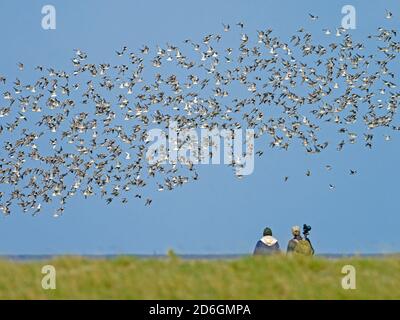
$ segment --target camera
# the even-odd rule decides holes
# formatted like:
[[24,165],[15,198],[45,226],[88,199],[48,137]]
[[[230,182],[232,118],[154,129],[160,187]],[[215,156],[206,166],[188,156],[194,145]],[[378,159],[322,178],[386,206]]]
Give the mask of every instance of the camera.
[[310,231],[311,231],[311,226],[306,224],[304,224],[303,227],[303,234],[304,236],[308,236]]

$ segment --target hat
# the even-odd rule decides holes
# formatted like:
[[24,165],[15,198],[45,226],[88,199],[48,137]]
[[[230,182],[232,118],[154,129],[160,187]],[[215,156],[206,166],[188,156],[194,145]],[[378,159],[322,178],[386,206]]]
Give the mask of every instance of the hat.
[[300,227],[298,226],[293,226],[291,230],[292,230],[292,234],[295,235],[299,235],[300,233]]
[[272,230],[268,227],[266,227],[263,232],[263,236],[272,236]]

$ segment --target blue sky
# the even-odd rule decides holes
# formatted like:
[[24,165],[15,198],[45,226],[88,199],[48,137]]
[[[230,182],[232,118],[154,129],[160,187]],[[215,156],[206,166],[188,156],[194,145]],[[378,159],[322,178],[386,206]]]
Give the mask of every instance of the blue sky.
[[[240,181],[224,166],[204,166],[199,169],[200,180],[173,191],[154,194],[154,202],[149,208],[134,202],[123,205],[116,202],[108,206],[98,198],[83,200],[80,196],[70,202],[61,218],[56,219],[44,209],[36,218],[17,211],[6,217],[0,217],[0,254],[109,253],[165,253],[169,247],[180,253],[250,253],[265,226],[270,226],[284,248],[289,240],[291,225],[307,223],[312,226],[311,238],[318,253],[347,253],[400,252],[398,192],[400,153],[400,138],[392,132],[392,141],[386,142],[380,139],[371,151],[358,144],[339,152],[332,150],[312,158],[297,147],[285,153],[267,148],[262,158],[256,158],[254,173]],[[99,62],[106,61],[125,45],[135,51],[147,43],[150,47],[168,42],[178,44],[187,38],[199,40],[207,33],[222,32],[222,22],[233,25],[242,20],[246,25],[246,32],[252,34],[261,29],[272,28],[277,35],[286,39],[301,26],[314,30],[307,13],[317,14],[319,18],[317,30],[324,36],[321,30],[326,27],[333,28],[339,26],[342,17],[341,9],[344,4],[354,5],[357,11],[357,29],[351,32],[357,37],[363,38],[383,23],[399,30],[400,8],[398,1],[209,1],[98,1],[17,1],[5,0],[0,2],[0,28],[2,43],[0,57],[0,74],[14,78],[17,71],[16,63],[21,60],[26,66],[45,65],[61,69],[69,64],[75,47],[87,52],[91,61]],[[57,11],[57,29],[48,31],[41,29],[41,7],[47,4],[53,4]],[[392,21],[385,21],[385,9],[390,9],[394,14]],[[359,175],[349,177],[348,170],[355,168]],[[334,167],[328,174],[323,166],[329,163]],[[305,177],[307,168],[313,169],[313,177]],[[328,189],[329,182],[336,185],[334,192]],[[287,184],[282,182],[285,175],[291,176]]]

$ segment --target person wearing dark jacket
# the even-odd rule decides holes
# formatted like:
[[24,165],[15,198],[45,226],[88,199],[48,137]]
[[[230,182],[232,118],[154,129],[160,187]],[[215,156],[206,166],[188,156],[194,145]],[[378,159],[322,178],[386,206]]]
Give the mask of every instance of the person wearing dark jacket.
[[279,244],[277,239],[272,236],[272,231],[269,227],[265,228],[263,233],[263,237],[258,241],[254,250],[254,255],[267,255],[272,253],[276,253],[280,252]]

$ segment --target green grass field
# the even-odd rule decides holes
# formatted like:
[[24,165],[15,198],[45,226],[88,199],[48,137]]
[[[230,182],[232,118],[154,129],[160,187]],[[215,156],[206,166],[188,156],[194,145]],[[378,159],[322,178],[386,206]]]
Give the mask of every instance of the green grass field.
[[[111,260],[102,260],[73,257],[58,258],[48,261],[20,262],[0,260],[0,299],[7,299],[400,299],[400,256],[380,258],[354,258],[332,259],[276,256],[255,258],[250,257],[233,260],[183,260],[172,257],[165,259],[137,259],[129,257],[122,257]],[[43,274],[41,273],[42,265],[51,264],[56,268],[56,290],[44,290],[41,285]],[[342,267],[349,264],[356,268],[356,290],[344,290],[341,285]]]

